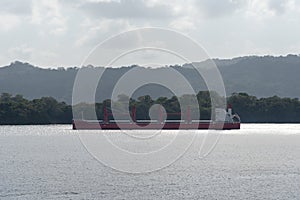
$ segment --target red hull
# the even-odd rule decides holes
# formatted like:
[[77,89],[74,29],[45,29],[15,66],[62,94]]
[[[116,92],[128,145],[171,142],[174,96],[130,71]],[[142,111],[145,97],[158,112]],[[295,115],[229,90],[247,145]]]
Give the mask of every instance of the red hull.
[[240,129],[240,123],[238,122],[230,123],[232,122],[226,122],[222,123],[218,122],[211,122],[189,123],[164,123],[166,124],[154,123],[149,124],[147,123],[139,123],[135,124],[131,123],[105,123],[94,121],[77,120],[73,120],[73,129],[76,130],[89,130],[94,129],[113,130],[124,129],[128,130],[151,129],[165,129],[169,130],[184,129],[214,129],[221,130]]

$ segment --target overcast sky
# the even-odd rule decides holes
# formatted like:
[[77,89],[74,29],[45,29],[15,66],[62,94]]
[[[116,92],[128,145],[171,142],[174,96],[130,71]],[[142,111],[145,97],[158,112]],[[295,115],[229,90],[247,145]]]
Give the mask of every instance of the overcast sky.
[[184,33],[194,39],[203,46],[211,57],[230,58],[245,55],[274,55],[299,54],[300,46],[300,1],[296,0],[182,0],[150,0],[146,1],[130,0],[60,0],[50,0],[46,1],[40,0],[0,0],[0,66],[6,65],[16,60],[24,61],[43,67],[78,66],[93,47],[100,42],[117,33],[141,27],[159,27],[171,29]]

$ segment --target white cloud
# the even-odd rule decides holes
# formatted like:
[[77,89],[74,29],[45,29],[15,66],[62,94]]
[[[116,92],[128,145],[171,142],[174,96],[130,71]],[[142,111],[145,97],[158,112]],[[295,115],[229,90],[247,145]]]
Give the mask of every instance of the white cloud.
[[240,9],[241,9],[246,5],[247,1],[245,0],[203,0],[199,1],[195,0],[195,4],[198,8],[199,15],[205,18],[216,18],[225,17],[233,14]]
[[167,6],[162,4],[155,4],[152,2],[148,2],[144,0],[121,0],[119,1],[87,1],[81,4],[80,8],[87,12],[87,14],[91,14],[95,17],[113,18],[122,18],[120,19],[129,18],[150,19],[154,19],[169,18],[175,16],[171,5]]
[[187,16],[188,17],[183,17],[179,19],[174,20],[170,22],[169,26],[174,29],[185,32],[188,31],[194,30],[197,29],[197,23],[194,22],[194,20]]
[[75,42],[75,46],[80,47],[84,46],[85,45],[90,45],[95,46],[105,38],[111,36],[112,33],[117,33],[134,27],[132,26],[131,26],[127,20],[118,19],[118,20],[109,19],[93,20],[87,18],[81,25],[81,29],[82,29],[81,35],[77,41]]
[[22,45],[10,48],[8,51],[9,55],[10,58],[14,60],[29,60],[31,58],[33,50],[33,48],[28,46],[27,44],[22,44]]
[[26,15],[30,15],[31,13],[31,0],[1,0],[0,3],[0,13],[6,13],[16,15],[22,15],[22,16]]
[[7,59],[29,58],[32,62],[46,65],[60,63],[71,65],[76,65],[95,45],[111,36],[134,28],[150,26],[175,29],[189,35],[206,48],[209,54],[215,57],[231,57],[242,54],[269,53],[298,53],[297,37],[300,33],[300,1],[296,0],[187,0],[139,0],[17,0],[0,0],[0,33],[1,39],[0,54]]
[[64,34],[67,30],[67,18],[62,12],[62,8],[59,2],[60,1],[54,0],[50,1],[44,0],[34,0],[33,3],[31,21],[33,24],[38,25],[42,28],[41,29],[40,31],[48,33],[55,35],[60,35]]
[[31,13],[31,2],[28,0],[14,0],[16,1],[8,0],[1,0],[0,3],[0,31],[10,31],[18,27],[22,22],[22,20],[26,19]]
[[248,17],[254,17],[258,19],[267,19],[281,15],[287,14],[290,12],[296,11],[298,6],[295,0],[263,0],[265,1],[259,0],[248,0],[247,8],[246,13]]
[[274,10],[270,9],[269,5],[269,1],[254,0],[250,0],[248,4],[247,10],[246,13],[248,17],[254,17],[258,19],[261,19],[273,17],[276,14]]
[[19,25],[21,21],[19,17],[15,15],[9,14],[0,14],[0,32],[1,30],[4,31],[9,31],[13,29]]

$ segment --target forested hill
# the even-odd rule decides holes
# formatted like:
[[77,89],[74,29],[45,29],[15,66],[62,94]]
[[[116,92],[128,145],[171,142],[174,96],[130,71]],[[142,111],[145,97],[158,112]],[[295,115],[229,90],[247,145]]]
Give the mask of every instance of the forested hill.
[[[261,57],[255,56],[237,58],[224,60],[218,59],[214,60],[218,67],[223,77],[228,96],[234,92],[245,92],[258,97],[266,97],[276,95],[282,97],[300,97],[300,80],[299,76],[300,72],[300,56],[292,55],[278,57],[268,56]],[[0,93],[6,92],[13,94],[21,94],[26,98],[30,99],[39,98],[45,96],[50,96],[60,101],[71,102],[73,84],[78,68],[73,68],[43,69],[29,64],[16,61],[8,66],[0,67]],[[105,71],[104,77],[98,89],[97,96],[97,100],[101,101],[110,97],[111,92],[117,80],[125,73],[136,66],[124,67],[115,69],[109,68]],[[184,75],[196,91],[206,90],[205,84],[199,75],[187,64],[182,66],[170,66]],[[135,94],[135,97],[148,94],[154,98],[161,96],[165,96],[169,97],[173,95],[166,89],[161,88],[156,85],[152,85],[145,89],[142,89]],[[160,73],[164,70],[169,70],[168,66],[156,69],[149,69],[143,68],[143,70],[151,70],[156,73]],[[205,66],[205,61],[199,64]],[[94,67],[89,70],[96,70]]]

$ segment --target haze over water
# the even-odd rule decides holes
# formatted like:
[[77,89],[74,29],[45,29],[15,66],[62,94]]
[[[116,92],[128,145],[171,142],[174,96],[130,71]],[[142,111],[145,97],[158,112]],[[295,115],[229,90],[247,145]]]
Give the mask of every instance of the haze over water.
[[[300,199],[300,124],[242,124],[241,130],[222,131],[220,140],[214,150],[204,159],[198,158],[199,146],[195,143],[184,156],[168,167],[154,172],[136,175],[120,172],[103,165],[91,156],[81,143],[76,131],[71,130],[71,125],[31,126],[0,126],[0,199],[181,199],[185,198],[196,199]],[[163,131],[164,138],[172,137],[172,131]],[[187,134],[196,134],[203,135],[201,131],[189,133],[187,130]],[[133,149],[138,147],[133,144],[128,144]],[[111,131],[115,137],[118,131]]]

